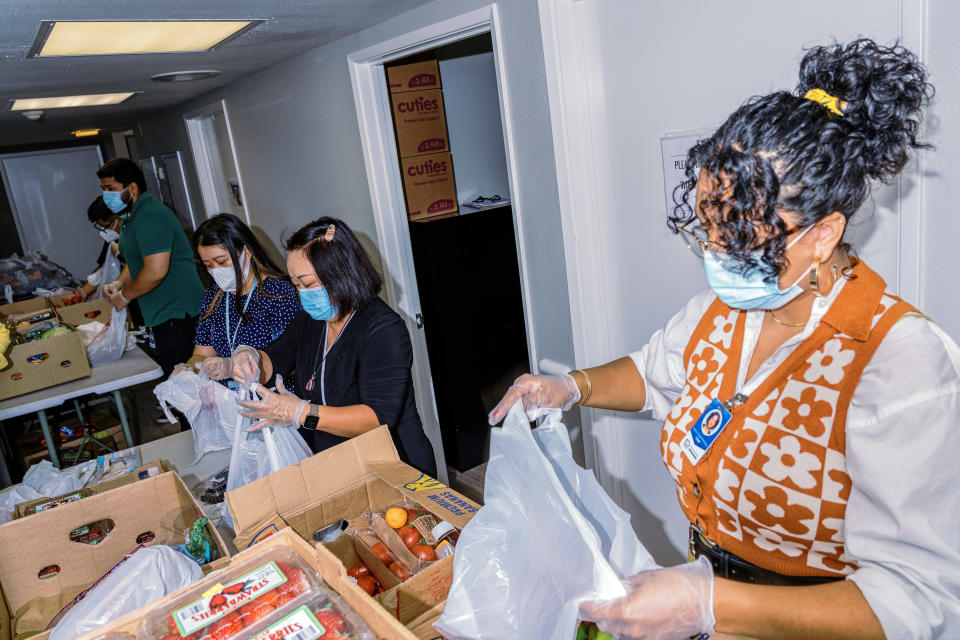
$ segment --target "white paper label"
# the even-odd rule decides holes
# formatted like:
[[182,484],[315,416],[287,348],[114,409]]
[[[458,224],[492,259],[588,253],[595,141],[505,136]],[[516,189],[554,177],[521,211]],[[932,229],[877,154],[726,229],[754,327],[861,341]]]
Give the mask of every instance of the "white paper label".
[[314,640],[324,635],[326,631],[311,612],[308,607],[304,605],[259,634],[253,637],[253,640]]

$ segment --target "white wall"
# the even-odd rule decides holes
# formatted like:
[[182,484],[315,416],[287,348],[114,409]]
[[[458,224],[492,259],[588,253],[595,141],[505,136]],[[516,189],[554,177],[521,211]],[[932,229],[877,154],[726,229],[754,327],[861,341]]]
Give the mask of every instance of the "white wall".
[[[505,198],[510,196],[493,53],[490,51],[440,59],[439,64],[442,81],[448,132],[453,159],[459,202],[471,201],[479,195],[488,197],[497,194]],[[471,209],[461,207],[461,213],[469,213]]]
[[[597,359],[613,359],[636,349],[696,292],[706,287],[701,264],[666,227],[659,139],[666,132],[715,127],[747,97],[781,88],[794,89],[803,47],[864,34],[888,43],[899,36],[900,1],[861,0],[842,3],[825,0],[791,3],[751,1],[643,3],[605,0],[576,1],[577,23],[584,40],[591,119],[588,126],[593,144],[598,197],[596,221],[602,241],[598,264],[602,273],[605,304],[594,312],[606,318],[608,351]],[[600,465],[620,482],[619,494],[644,542],[661,562],[679,561],[686,548],[686,522],[676,503],[673,485],[659,458],[659,423],[636,416],[602,414],[615,427],[598,433]],[[896,278],[896,244],[866,228],[858,235],[870,237],[873,246],[860,255]],[[896,190],[877,194],[885,235],[895,234],[898,221],[892,216]],[[577,362],[582,367],[596,362]]]
[[960,4],[953,0],[927,0],[927,53],[928,67],[937,92],[930,111],[931,121],[928,126],[928,137],[937,149],[926,154],[926,176],[924,182],[924,226],[922,238],[923,253],[921,303],[923,309],[955,339],[960,339],[960,259],[960,234],[957,223],[960,210],[960,181],[956,180],[960,166],[960,74],[960,43],[956,35],[956,25],[960,24]]

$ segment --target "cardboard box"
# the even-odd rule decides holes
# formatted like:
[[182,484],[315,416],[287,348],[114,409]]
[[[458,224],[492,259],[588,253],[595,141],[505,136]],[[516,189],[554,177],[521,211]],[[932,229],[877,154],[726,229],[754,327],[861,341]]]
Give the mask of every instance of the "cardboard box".
[[158,459],[141,466],[126,474],[86,487],[81,490],[53,497],[41,498],[16,505],[14,512],[14,519],[35,515],[78,500],[100,494],[171,471],[171,467],[167,461]]
[[0,373],[0,401],[56,385],[89,376],[93,372],[78,332],[74,332],[12,346],[7,356],[11,365]]
[[[53,510],[0,525],[0,640],[9,640],[16,632],[41,631],[62,606],[102,576],[137,545],[140,535],[151,531],[155,536],[145,545],[183,543],[184,531],[204,513],[176,472],[167,473],[61,506]],[[115,528],[97,545],[74,542],[69,539],[70,532],[81,526],[102,520],[112,520]],[[207,574],[228,564],[229,552],[214,527],[209,524],[207,530],[221,558],[203,568]],[[54,566],[60,571],[40,579],[43,570]],[[13,616],[19,616],[15,630]]]
[[411,221],[454,213],[458,211],[457,194],[453,174],[452,156],[448,152],[400,159],[408,214]]
[[[112,440],[115,445],[117,450],[122,450],[128,447],[120,424],[116,424],[103,428],[93,434],[99,438],[104,439],[108,437]],[[41,444],[41,448],[23,456],[24,463],[26,468],[45,459],[49,459],[49,454],[45,445]],[[78,437],[56,445],[59,456],[61,451],[79,446],[82,438]],[[90,448],[99,455],[104,452],[91,446]],[[53,433],[57,434],[55,428]],[[61,456],[61,463],[64,461]]]
[[[291,550],[303,558],[323,579],[327,586],[339,594],[344,600],[371,628],[378,638],[386,640],[415,640],[415,636],[368,596],[355,582],[344,578],[335,571],[338,562],[327,554],[320,554],[317,549],[287,527],[276,534],[248,549],[240,552],[223,566],[229,567],[254,558],[259,555],[266,555],[270,550],[280,547]],[[196,584],[168,595],[143,608],[120,617],[94,631],[78,636],[77,640],[95,640],[107,634],[122,634],[137,636],[143,618],[150,612],[166,607],[168,603],[187,591],[198,589]],[[207,576],[199,585],[217,585],[218,576]],[[44,636],[38,636],[36,640],[44,640]]]
[[237,550],[243,550],[266,539],[272,535],[288,527],[287,523],[276,513],[272,513],[266,518],[257,523],[248,529],[243,531],[234,538],[234,545]]
[[17,302],[0,305],[0,314],[7,316],[25,313],[30,313],[52,308],[51,307],[46,297],[36,297]]
[[59,306],[55,303],[56,310],[62,321],[73,327],[95,321],[106,323],[111,319],[112,306],[109,301],[100,299],[67,306]]
[[441,90],[427,90],[394,94],[391,96],[395,129],[398,146],[399,156],[403,158],[441,152],[449,151],[443,94]]
[[388,84],[391,93],[414,91],[425,89],[441,89],[441,81],[438,63],[436,59],[399,65],[391,65],[386,67],[386,72]]
[[[309,541],[316,530],[342,519],[350,521],[348,529],[369,527],[363,512],[380,510],[400,502],[412,502],[462,530],[480,506],[431,477],[400,461],[388,429],[381,427],[225,494],[226,502],[237,527],[243,530],[276,512],[299,534]],[[447,557],[437,561],[413,577],[402,583],[383,571],[385,567],[369,552],[369,548],[352,536],[342,536],[337,542],[318,546],[318,557],[342,580],[347,580],[347,569],[362,558],[387,590],[375,598],[404,625],[415,623],[421,628],[439,615],[453,579],[453,557]],[[425,614],[439,606],[432,619]]]

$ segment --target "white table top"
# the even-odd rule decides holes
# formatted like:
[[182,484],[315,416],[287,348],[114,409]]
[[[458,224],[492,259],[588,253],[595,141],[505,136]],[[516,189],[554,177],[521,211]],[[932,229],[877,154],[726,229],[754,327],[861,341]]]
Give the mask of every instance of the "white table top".
[[162,377],[162,368],[139,347],[126,351],[120,360],[98,367],[93,368],[91,376],[8,399],[0,403],[0,421],[57,406],[68,400],[89,394],[102,394]]

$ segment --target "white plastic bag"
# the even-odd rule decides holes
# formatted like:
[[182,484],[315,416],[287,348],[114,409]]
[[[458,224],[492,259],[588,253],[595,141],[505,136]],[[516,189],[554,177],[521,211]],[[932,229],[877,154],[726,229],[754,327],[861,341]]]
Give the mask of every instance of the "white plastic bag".
[[204,577],[200,566],[182,554],[167,546],[157,545],[136,550],[84,594],[82,599],[66,612],[50,633],[50,640],[70,640],[96,628],[129,612],[133,611],[183,587],[190,585]]
[[111,319],[109,325],[100,332],[87,347],[87,352],[91,366],[95,367],[110,363],[120,359],[126,347],[127,330],[126,325],[127,311],[125,307],[122,311],[111,310]]
[[[257,431],[247,431],[255,421],[244,417],[238,412],[226,489],[230,491],[287,466],[298,463],[311,455],[311,451],[295,426],[269,426]],[[257,399],[253,392],[245,387],[239,392],[241,400],[250,400]],[[224,510],[224,520],[228,527],[233,529],[233,520],[228,508]]]
[[485,504],[460,534],[454,557],[454,578],[442,617],[433,626],[449,639],[538,638],[574,638],[581,601],[609,599],[626,595],[620,579],[656,565],[631,528],[628,515],[611,500],[590,472],[577,466],[572,457],[566,427],[560,422],[559,411],[547,415],[543,425],[532,432],[519,402],[509,411],[502,428],[491,430],[491,450],[485,478]]
[[34,500],[46,496],[43,496],[33,488],[25,485],[20,484],[14,486],[0,494],[0,524],[12,520],[14,511],[17,504]]
[[62,470],[58,469],[48,460],[43,460],[31,466],[24,475],[22,483],[36,490],[44,497],[58,496],[84,487],[93,477],[96,471],[96,461],[90,460]]
[[239,415],[236,403],[237,394],[221,384],[193,371],[181,371],[155,387],[154,392],[169,421],[176,422],[169,410],[171,406],[182,412],[190,424],[193,434],[195,450],[195,465],[205,453],[226,449],[232,447],[232,434]]
[[91,299],[98,299],[103,298],[103,287],[117,280],[122,270],[119,260],[108,247],[104,261],[98,273],[99,279],[97,290],[91,297]]

